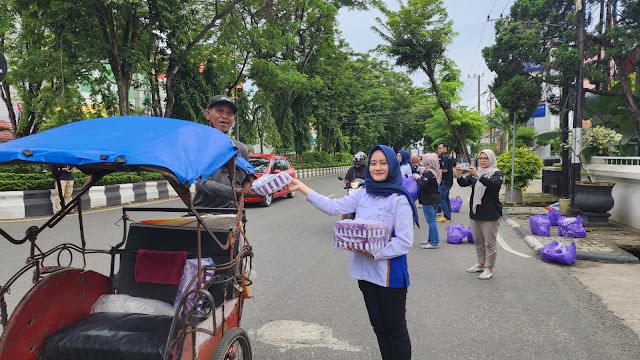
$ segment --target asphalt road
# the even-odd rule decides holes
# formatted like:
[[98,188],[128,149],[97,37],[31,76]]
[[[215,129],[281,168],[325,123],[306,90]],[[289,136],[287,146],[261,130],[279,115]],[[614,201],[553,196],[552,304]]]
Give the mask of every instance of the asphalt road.
[[[416,229],[414,246],[408,257],[411,280],[408,296],[407,317],[415,359],[640,359],[640,339],[614,315],[565,268],[541,262],[509,226],[503,223],[499,231],[503,241],[498,250],[498,258],[493,279],[482,281],[463,270],[476,263],[473,245],[466,243],[456,245],[446,244],[445,224],[440,224],[441,248],[434,250],[421,250],[418,243],[427,237],[427,227],[421,214],[422,229]],[[332,247],[333,223],[339,218],[326,216],[314,208],[299,194],[293,199],[277,199],[268,209],[252,206],[248,209],[247,236],[255,251],[252,293],[254,298],[246,302],[242,326],[249,332],[255,359],[379,359],[378,347],[356,281],[348,278],[348,254]],[[122,210],[114,208],[95,211],[85,215],[88,247],[105,249],[121,240],[123,227],[116,225]],[[67,240],[78,242],[77,216],[72,215],[56,227],[44,231],[38,243],[45,248]],[[23,264],[29,246],[17,246],[1,241],[0,281],[4,281]],[[334,176],[304,180],[310,186],[325,195],[342,196],[344,191]],[[42,224],[44,219],[24,221],[2,221],[0,227],[17,237],[29,226]],[[465,200],[462,213],[454,213],[452,223],[468,223],[467,209],[469,192],[454,185],[453,194],[460,194]],[[27,277],[13,286],[9,299],[9,309],[30,286]],[[92,255],[88,259],[93,268],[108,273],[108,257]],[[177,199],[154,204],[162,206],[179,206]]]

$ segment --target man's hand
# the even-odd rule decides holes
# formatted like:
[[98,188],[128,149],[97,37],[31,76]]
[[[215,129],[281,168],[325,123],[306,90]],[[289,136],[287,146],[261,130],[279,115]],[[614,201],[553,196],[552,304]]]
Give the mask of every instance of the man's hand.
[[[245,198],[249,197],[256,198],[254,197],[263,198],[265,197],[261,195],[250,189],[245,193]],[[237,195],[240,196],[242,195],[244,189],[238,188],[235,189]]]

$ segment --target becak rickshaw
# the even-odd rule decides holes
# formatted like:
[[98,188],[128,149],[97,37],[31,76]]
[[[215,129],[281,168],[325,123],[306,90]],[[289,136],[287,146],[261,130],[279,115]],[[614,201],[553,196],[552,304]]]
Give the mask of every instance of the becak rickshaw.
[[[59,179],[62,164],[74,166],[89,176],[76,195],[41,226],[28,228],[23,238],[15,238],[0,228],[0,234],[16,246],[27,245],[31,248],[25,265],[0,287],[0,311],[3,330],[0,340],[0,360],[55,359],[165,359],[252,359],[249,337],[240,326],[244,301],[249,295],[252,249],[245,235],[244,193],[250,189],[253,169],[244,159],[236,157],[236,150],[230,138],[216,129],[193,122],[161,118],[128,116],[79,121],[0,145],[0,164],[42,163],[51,165],[54,179]],[[105,176],[113,172],[150,171],[160,173],[184,203],[184,208],[124,207],[122,213],[123,235],[108,249],[92,249],[84,231],[82,197]],[[243,191],[234,194],[235,207],[228,209],[203,209],[192,206],[190,189],[194,183],[205,179],[223,166],[227,166],[231,184],[238,168],[243,176]],[[57,225],[72,211],[77,211],[80,237],[77,241],[52,246],[39,238],[42,232]],[[32,276],[33,285],[9,316],[5,296],[22,276]],[[110,274],[103,274],[93,270],[87,257],[107,256],[104,262],[110,261]],[[134,212],[169,212],[169,217],[133,221],[130,215]],[[75,262],[72,254],[80,256]]]

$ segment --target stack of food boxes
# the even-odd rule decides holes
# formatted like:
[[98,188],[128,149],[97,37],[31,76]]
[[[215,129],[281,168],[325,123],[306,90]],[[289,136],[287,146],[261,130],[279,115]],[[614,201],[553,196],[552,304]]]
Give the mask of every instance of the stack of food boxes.
[[335,222],[334,229],[334,243],[337,248],[346,248],[351,247],[357,250],[364,250],[369,251],[382,249],[387,241],[388,237],[388,231],[386,226],[383,222],[357,219],[356,220],[347,219]]

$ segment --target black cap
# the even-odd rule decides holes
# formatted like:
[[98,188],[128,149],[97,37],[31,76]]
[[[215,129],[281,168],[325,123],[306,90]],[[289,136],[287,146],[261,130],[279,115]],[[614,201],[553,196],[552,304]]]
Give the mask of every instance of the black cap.
[[234,114],[237,113],[238,109],[237,105],[235,103],[231,98],[224,95],[214,95],[210,100],[208,104],[207,109],[217,104],[223,103],[229,105],[233,110]]

